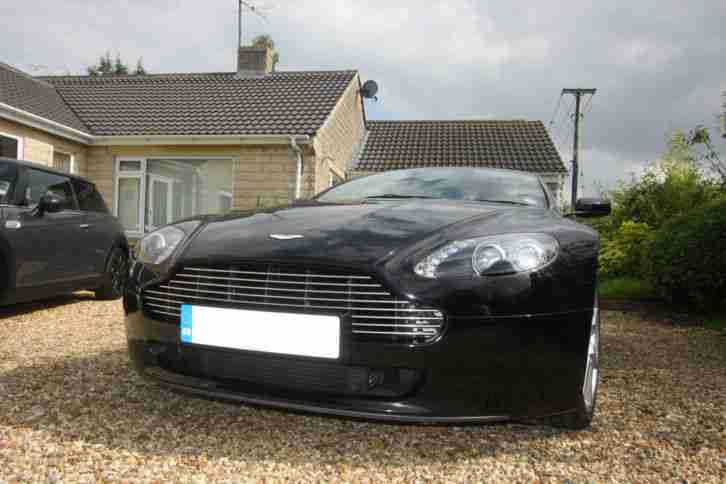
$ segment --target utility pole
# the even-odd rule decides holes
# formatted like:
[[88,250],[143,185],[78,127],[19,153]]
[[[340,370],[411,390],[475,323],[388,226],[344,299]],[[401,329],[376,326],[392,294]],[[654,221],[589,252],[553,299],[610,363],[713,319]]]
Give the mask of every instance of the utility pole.
[[581,115],[580,112],[582,95],[587,94],[592,96],[596,93],[596,89],[590,88],[586,89],[582,88],[566,88],[562,90],[562,95],[567,94],[572,94],[575,98],[574,134],[574,140],[572,166],[572,183],[571,206],[571,210],[574,211],[577,199],[578,181],[579,168],[578,164],[579,152],[579,128]]

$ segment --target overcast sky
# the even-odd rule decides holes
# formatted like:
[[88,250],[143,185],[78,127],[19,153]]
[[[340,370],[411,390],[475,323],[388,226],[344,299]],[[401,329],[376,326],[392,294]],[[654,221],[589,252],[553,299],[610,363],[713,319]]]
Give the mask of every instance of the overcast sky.
[[[583,119],[581,160],[586,191],[593,193],[593,181],[609,186],[658,157],[663,150],[666,130],[703,124],[717,128],[726,81],[726,2],[722,0],[691,1],[645,0],[488,1],[306,0],[249,0],[265,11],[267,22],[247,14],[244,19],[246,37],[269,31],[281,55],[280,70],[359,69],[363,79],[376,79],[381,87],[379,103],[367,102],[366,110],[370,119],[535,119],[550,123],[562,87],[594,87],[598,90]],[[234,71],[237,29],[236,0],[66,0],[62,1],[6,0],[0,6],[0,61],[37,73],[81,73],[105,51],[119,52],[129,65],[141,57],[150,72]],[[565,97],[551,130],[564,161],[571,158],[572,126],[568,114],[573,99]],[[726,155],[725,143],[719,142],[722,155]]]

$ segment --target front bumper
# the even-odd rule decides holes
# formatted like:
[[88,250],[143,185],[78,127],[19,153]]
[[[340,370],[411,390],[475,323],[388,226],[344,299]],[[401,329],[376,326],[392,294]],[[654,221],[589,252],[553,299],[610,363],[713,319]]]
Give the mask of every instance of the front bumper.
[[478,422],[533,418],[569,412],[576,408],[581,396],[592,310],[533,316],[529,315],[502,317],[448,317],[446,333],[435,343],[422,347],[355,342],[343,332],[341,359],[333,363],[307,358],[297,358],[232,350],[201,348],[180,343],[179,326],[151,319],[141,310],[137,293],[127,292],[124,301],[129,352],[132,362],[141,374],[172,388],[211,397],[276,407],[353,417],[406,422]]

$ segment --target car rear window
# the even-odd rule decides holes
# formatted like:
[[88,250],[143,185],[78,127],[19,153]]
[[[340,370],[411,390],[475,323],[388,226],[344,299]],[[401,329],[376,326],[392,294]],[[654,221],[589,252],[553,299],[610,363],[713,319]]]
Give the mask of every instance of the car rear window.
[[6,162],[0,162],[0,204],[8,204],[12,203],[12,199],[17,178],[17,166],[14,164]]
[[74,195],[69,178],[52,173],[34,169],[27,169],[27,175],[28,179],[27,186],[25,193],[25,203],[28,205],[37,205],[41,197],[49,192],[64,197],[65,202],[63,206],[63,210],[77,210]]

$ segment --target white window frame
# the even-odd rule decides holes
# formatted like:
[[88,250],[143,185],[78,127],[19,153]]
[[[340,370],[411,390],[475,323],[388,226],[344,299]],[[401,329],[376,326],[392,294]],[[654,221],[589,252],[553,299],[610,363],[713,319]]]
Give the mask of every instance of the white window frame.
[[51,167],[54,168],[54,157],[56,152],[61,154],[68,155],[70,158],[69,174],[76,174],[75,165],[75,157],[73,153],[61,150],[58,150],[52,147]]
[[[124,178],[139,179],[139,198],[138,218],[140,230],[125,230],[126,236],[137,238],[143,237],[145,224],[146,198],[146,159],[138,157],[117,157],[115,163],[114,198],[113,202],[114,210],[114,215],[118,217],[119,201],[119,179]],[[136,171],[120,171],[121,162],[140,162],[140,170]]]
[[565,176],[560,173],[541,173],[539,175],[542,181],[549,190],[548,183],[553,183],[558,186],[558,190],[552,193],[555,199],[555,208],[559,209],[563,201]]
[[[164,183],[167,187],[167,207],[166,220],[172,220],[173,216],[174,185],[175,180],[167,177],[155,174],[146,174],[149,181],[149,188],[148,186],[151,202],[153,201],[154,182]],[[152,231],[159,227],[148,223],[144,226],[147,231]],[[148,214],[148,207],[145,207],[145,215]]]
[[[114,169],[114,185],[113,208],[114,215],[118,217],[119,191],[119,178],[134,178],[140,180],[139,186],[141,191],[140,195],[139,220],[141,231],[125,231],[126,235],[131,238],[140,238],[144,236],[147,225],[146,220],[146,198],[148,173],[147,169],[148,161],[159,160],[225,160],[231,162],[234,173],[235,161],[235,155],[223,156],[178,156],[168,155],[166,156],[151,156],[147,157],[131,156],[120,156],[115,158]],[[134,162],[140,162],[140,170],[136,171],[120,171],[120,163],[129,161]],[[193,187],[192,210],[196,212],[196,187]],[[234,177],[233,175],[232,186],[232,194],[234,191]]]
[[225,197],[223,198],[228,198],[230,202],[230,208],[232,207],[233,197],[233,196],[232,192],[227,191],[223,190],[220,190],[218,193],[219,198]]
[[3,132],[0,132],[0,136],[1,136],[13,139],[17,141],[17,149],[16,160],[24,160],[24,141],[22,137]]
[[338,177],[341,181],[340,183],[344,183],[346,181],[345,176],[341,176],[336,170],[331,169],[333,168],[329,168],[329,177],[328,188],[330,188],[334,186],[334,177]]

